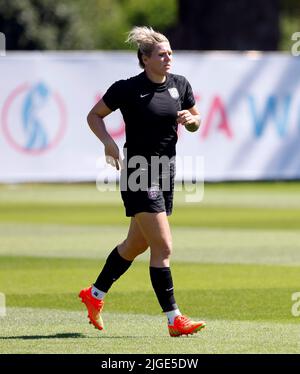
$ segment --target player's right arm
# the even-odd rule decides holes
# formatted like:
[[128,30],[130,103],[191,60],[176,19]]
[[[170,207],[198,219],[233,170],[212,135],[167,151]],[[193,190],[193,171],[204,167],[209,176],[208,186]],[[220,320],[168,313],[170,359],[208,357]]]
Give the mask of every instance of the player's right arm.
[[119,170],[121,161],[120,160],[120,154],[119,149],[117,145],[109,133],[108,133],[103,119],[113,111],[105,104],[105,103],[102,99],[97,103],[96,103],[89,113],[87,117],[87,121],[90,128],[93,132],[103,144],[105,148],[106,161],[110,164],[115,167]]

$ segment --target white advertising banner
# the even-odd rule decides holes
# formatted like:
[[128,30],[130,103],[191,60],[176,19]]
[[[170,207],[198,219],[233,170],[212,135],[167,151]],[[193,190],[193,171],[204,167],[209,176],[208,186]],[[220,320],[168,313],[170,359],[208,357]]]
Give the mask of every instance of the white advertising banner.
[[[180,127],[177,148],[178,160],[182,167],[178,168],[177,179],[189,180],[194,177],[195,169],[204,167],[204,179],[208,181],[237,180],[288,179],[300,178],[300,58],[276,53],[265,54],[251,53],[246,54],[230,53],[175,52],[172,72],[186,77],[191,83],[202,118],[202,124],[199,132],[191,133]],[[103,146],[89,129],[86,120],[87,113],[113,82],[140,73],[135,52],[45,53],[19,53],[8,53],[0,59],[0,182],[88,181],[107,176],[112,179],[116,174],[110,165],[103,169]],[[125,140],[124,124],[120,112],[116,111],[106,118],[107,127],[121,149]]]

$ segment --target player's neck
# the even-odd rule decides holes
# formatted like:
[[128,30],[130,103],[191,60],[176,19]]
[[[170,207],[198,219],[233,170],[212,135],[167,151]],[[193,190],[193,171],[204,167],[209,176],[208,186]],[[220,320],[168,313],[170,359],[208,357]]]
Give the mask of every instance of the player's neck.
[[150,71],[146,70],[145,69],[145,73],[149,80],[153,82],[154,83],[158,84],[163,83],[166,81],[166,75],[158,75]]

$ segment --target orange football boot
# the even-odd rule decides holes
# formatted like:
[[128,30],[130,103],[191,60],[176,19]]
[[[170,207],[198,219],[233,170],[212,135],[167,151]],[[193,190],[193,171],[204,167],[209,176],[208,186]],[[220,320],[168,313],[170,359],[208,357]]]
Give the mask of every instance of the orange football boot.
[[191,335],[198,332],[207,326],[205,321],[198,321],[196,322],[185,316],[181,315],[175,317],[173,325],[168,325],[169,334],[173,337],[177,337],[183,335]]
[[79,296],[84,304],[85,304],[88,311],[88,317],[90,321],[89,323],[93,324],[96,329],[102,330],[104,327],[103,321],[101,315],[100,315],[102,310],[104,306],[104,302],[103,300],[99,300],[93,297],[91,292],[92,288],[92,286],[89,287],[84,289],[80,291]]

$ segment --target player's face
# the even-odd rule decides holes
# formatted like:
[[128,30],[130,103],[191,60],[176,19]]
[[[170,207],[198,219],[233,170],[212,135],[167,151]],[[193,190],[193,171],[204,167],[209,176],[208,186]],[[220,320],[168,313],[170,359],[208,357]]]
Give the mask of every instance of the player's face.
[[144,61],[146,69],[157,75],[164,76],[168,73],[171,68],[172,58],[172,51],[169,43],[167,42],[163,42],[156,44],[156,45],[150,57],[145,57]]

